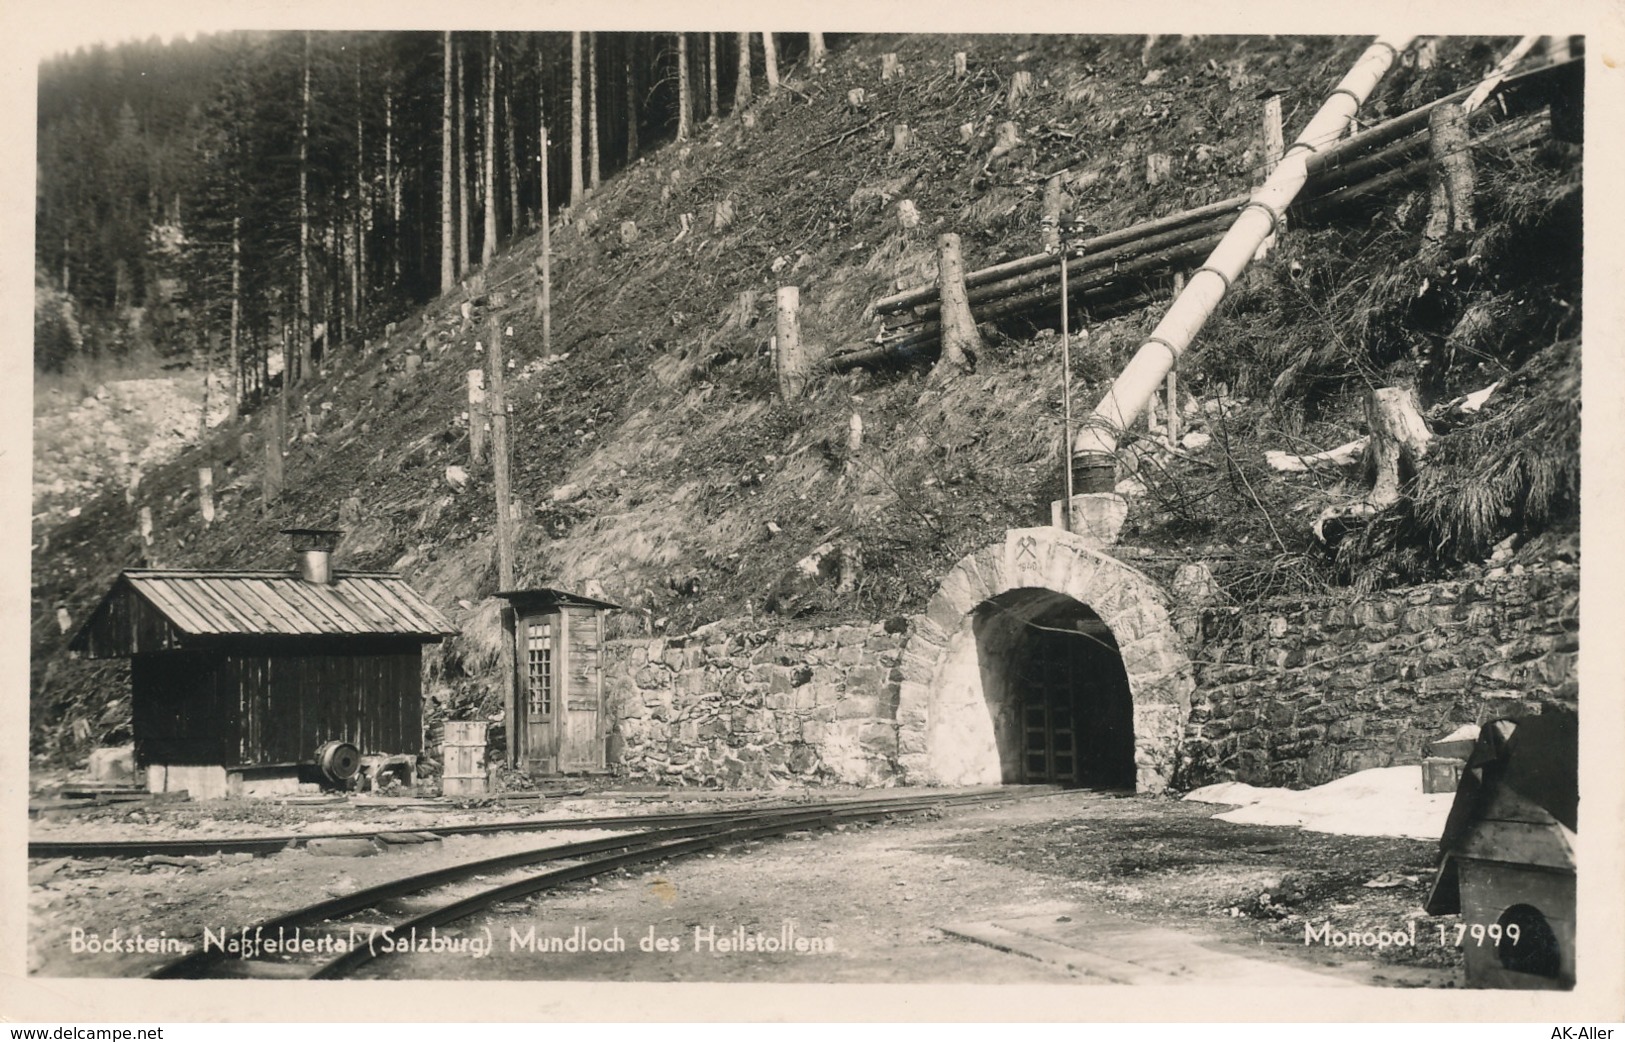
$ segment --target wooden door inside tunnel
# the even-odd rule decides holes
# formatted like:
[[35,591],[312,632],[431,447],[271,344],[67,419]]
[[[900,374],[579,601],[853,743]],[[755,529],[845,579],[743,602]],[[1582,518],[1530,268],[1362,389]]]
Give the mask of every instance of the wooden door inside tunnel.
[[977,614],[976,634],[984,694],[993,717],[1003,782],[1131,789],[1135,786],[1133,711],[1129,683],[1114,636],[1097,615],[1081,602],[1046,590],[1018,590],[984,602]]

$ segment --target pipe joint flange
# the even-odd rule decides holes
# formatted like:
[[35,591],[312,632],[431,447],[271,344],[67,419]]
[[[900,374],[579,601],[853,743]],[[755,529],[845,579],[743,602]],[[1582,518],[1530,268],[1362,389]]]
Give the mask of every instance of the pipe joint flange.
[[[1255,208],[1262,211],[1268,216],[1270,223],[1270,229],[1269,234],[1273,235],[1278,232],[1281,218],[1281,214],[1264,202],[1255,199],[1250,201],[1242,208],[1242,212]],[[1229,282],[1227,278],[1226,283],[1228,289]]]
[[1158,344],[1163,346],[1168,350],[1171,359],[1178,359],[1179,353],[1174,344],[1163,338],[1155,336],[1146,338],[1145,345]]
[[[1232,287],[1232,281],[1230,277],[1218,269],[1212,266],[1204,264],[1196,270],[1196,274],[1206,272],[1214,275],[1221,279],[1224,286],[1224,293],[1228,294]],[[1273,221],[1272,223],[1272,234],[1273,232]]]

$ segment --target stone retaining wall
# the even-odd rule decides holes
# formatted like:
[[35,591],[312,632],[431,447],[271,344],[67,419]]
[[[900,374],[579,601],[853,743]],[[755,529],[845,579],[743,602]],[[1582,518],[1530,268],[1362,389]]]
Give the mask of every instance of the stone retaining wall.
[[1185,788],[1225,779],[1280,786],[1314,785],[1366,768],[1418,762],[1427,744],[1463,724],[1534,713],[1549,705],[1577,706],[1578,566],[1559,563],[1463,582],[1445,582],[1362,597],[1350,593],[1306,600],[1278,600],[1243,609],[1206,609],[1200,616],[1200,648],[1192,651],[1198,679],[1176,783]]
[[762,630],[740,621],[727,633],[720,624],[685,638],[610,641],[606,646],[605,689],[609,720],[609,761],[634,779],[734,787],[771,786],[782,783],[884,785],[896,782],[898,670],[903,636],[884,625]]

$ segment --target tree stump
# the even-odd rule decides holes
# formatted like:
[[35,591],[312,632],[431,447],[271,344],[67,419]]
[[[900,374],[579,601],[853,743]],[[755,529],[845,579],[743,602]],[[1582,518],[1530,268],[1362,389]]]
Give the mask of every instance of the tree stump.
[[913,146],[915,139],[914,133],[906,123],[894,124],[891,153],[895,155],[906,152]]
[[894,79],[902,77],[904,70],[896,53],[884,53],[882,57],[881,77],[883,82],[888,82]]
[[1414,50],[1416,66],[1419,71],[1427,71],[1433,69],[1437,61],[1437,37],[1428,37]]
[[973,123],[967,122],[960,125],[958,129],[959,138],[962,145],[970,145],[976,136],[976,129]]
[[983,347],[970,310],[965,284],[960,238],[956,233],[944,233],[938,239],[938,291],[940,302],[941,355],[937,369],[945,363],[963,372],[973,371],[975,352]]
[[466,370],[468,408],[467,413],[471,462],[480,462],[485,456],[488,429],[484,370],[479,368]]
[[1021,102],[1032,93],[1032,73],[1027,70],[1018,70],[1013,73],[1008,87],[1006,101],[1007,107],[1012,111],[1019,109]]
[[1046,181],[1043,199],[1043,215],[1046,219],[1041,227],[1041,245],[1046,252],[1060,248],[1060,237],[1059,224],[1062,212],[1065,208],[1066,197],[1062,189],[1062,180],[1060,175],[1054,175]]
[[153,542],[154,525],[152,512],[150,506],[144,506],[140,508],[138,519],[138,532],[144,545],[150,547]]
[[197,472],[198,476],[200,509],[204,527],[211,526],[215,518],[215,505],[213,493],[213,469],[209,466],[200,466]]
[[913,230],[921,225],[921,217],[913,200],[904,199],[897,202],[897,215],[900,226],[906,230]]
[[997,124],[995,130],[995,141],[987,161],[983,170],[991,168],[992,164],[1008,155],[1022,144],[1019,128],[1014,122],[1004,121]]
[[1476,175],[1472,159],[1465,111],[1460,105],[1445,103],[1433,108],[1429,119],[1431,155],[1434,161],[1432,168],[1431,209],[1424,236],[1432,242],[1442,241],[1448,234],[1472,232],[1476,226],[1473,210],[1473,199],[1476,187]]
[[737,308],[735,318],[736,324],[741,328],[747,328],[754,323],[757,303],[757,292],[753,289],[746,289],[739,293],[737,299]]
[[781,286],[776,293],[776,310],[775,360],[780,393],[787,401],[800,397],[807,383],[811,367],[804,351],[799,324],[799,288],[795,286]]
[[1159,153],[1152,153],[1147,156],[1146,180],[1148,186],[1155,187],[1165,182],[1171,176],[1171,155]]
[[1379,509],[1398,502],[1402,485],[1416,473],[1428,450],[1432,435],[1421,413],[1415,390],[1409,388],[1387,387],[1375,389],[1368,398],[1365,407],[1366,420],[1371,433],[1370,450],[1375,469],[1375,483],[1367,501]]
[[713,230],[720,231],[727,228],[733,223],[735,216],[735,208],[731,197],[718,201],[715,205],[713,217]]
[[622,244],[626,246],[632,245],[637,241],[638,235],[638,229],[635,221],[629,220],[621,222],[619,226],[619,237]]
[[953,58],[955,79],[964,79],[968,74],[968,57],[966,52],[954,52]]
[[847,101],[848,107],[854,111],[860,110],[866,107],[866,91],[862,88],[851,88],[847,94]]

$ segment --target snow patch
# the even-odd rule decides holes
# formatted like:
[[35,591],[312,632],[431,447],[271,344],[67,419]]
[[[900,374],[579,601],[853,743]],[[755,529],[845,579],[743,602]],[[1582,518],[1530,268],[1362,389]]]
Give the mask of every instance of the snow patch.
[[1199,788],[1187,794],[1184,799],[1202,802],[1235,806],[1212,817],[1232,823],[1292,827],[1329,834],[1434,839],[1441,835],[1455,794],[1424,794],[1420,767],[1413,765],[1365,770],[1306,790],[1264,788],[1237,782],[1224,782]]

